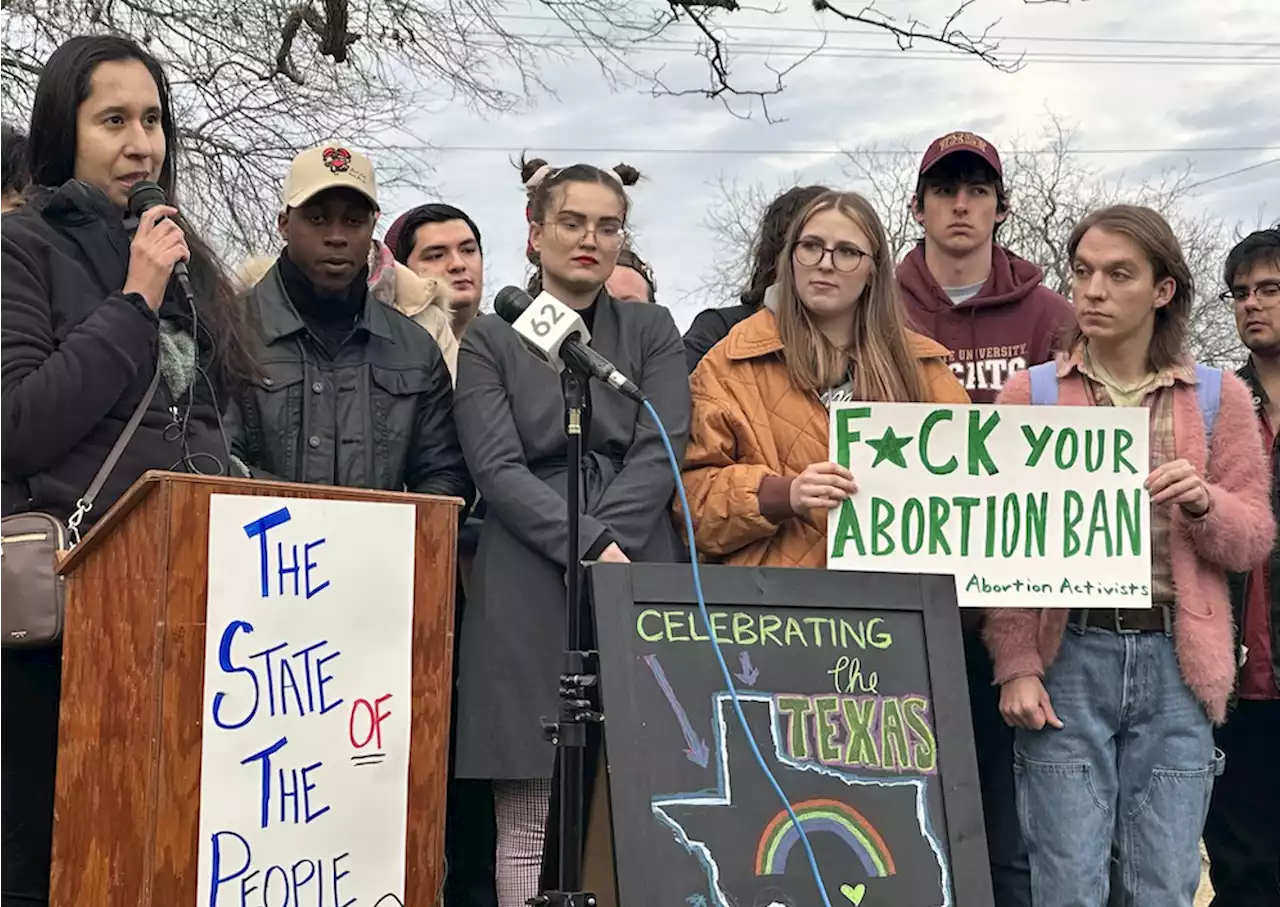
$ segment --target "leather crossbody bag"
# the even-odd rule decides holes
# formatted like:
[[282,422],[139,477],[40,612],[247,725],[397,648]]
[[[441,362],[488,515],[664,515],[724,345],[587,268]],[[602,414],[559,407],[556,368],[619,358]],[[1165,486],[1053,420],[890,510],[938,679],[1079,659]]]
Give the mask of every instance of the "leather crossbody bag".
[[63,630],[65,601],[65,583],[58,571],[59,557],[79,542],[79,528],[137,429],[157,390],[161,372],[157,369],[149,387],[85,493],[77,502],[75,511],[66,523],[47,513],[34,511],[5,516],[0,523],[0,596],[4,603],[0,613],[0,644],[5,648],[35,649],[55,646],[60,643]]

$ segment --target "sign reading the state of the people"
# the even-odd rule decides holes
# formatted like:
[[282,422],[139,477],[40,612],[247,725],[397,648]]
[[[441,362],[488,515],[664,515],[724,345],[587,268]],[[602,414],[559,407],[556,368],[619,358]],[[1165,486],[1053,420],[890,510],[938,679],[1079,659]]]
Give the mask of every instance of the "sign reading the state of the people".
[[851,469],[859,490],[828,515],[828,565],[829,569],[954,574],[961,607],[1147,607],[1151,606],[1150,505],[1144,482],[1149,473],[1148,412],[1145,408],[1022,406],[957,406],[849,403],[831,407],[830,459]]
[[393,907],[404,900],[409,753],[415,513],[410,505],[216,495],[210,498],[209,567],[199,818],[198,907],[248,907],[254,905]]
[[[812,907],[821,903],[813,863],[833,907],[991,907],[991,894],[954,589],[949,577],[898,576],[804,569],[704,567],[705,620],[697,606],[687,565],[592,566],[619,896],[617,903],[682,907]],[[743,725],[711,641],[718,642],[737,690]]]

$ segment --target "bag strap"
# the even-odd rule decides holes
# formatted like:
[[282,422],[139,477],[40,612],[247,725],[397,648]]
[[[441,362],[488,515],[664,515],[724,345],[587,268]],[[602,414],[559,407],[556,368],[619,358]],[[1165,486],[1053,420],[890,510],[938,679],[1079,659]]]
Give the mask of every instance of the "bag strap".
[[1196,364],[1195,369],[1197,380],[1197,397],[1205,427],[1206,442],[1211,446],[1213,433],[1219,411],[1223,371],[1218,368]]
[[91,512],[95,501],[136,431],[145,413],[149,408],[158,387],[161,372],[158,365],[149,386],[85,493],[77,502],[75,511],[69,519],[67,525],[72,545],[76,544],[80,541],[79,526],[85,516]]
[[1050,361],[1033,366],[1027,370],[1029,376],[1031,388],[1031,405],[1056,405],[1058,401],[1058,389],[1057,366],[1056,361]]

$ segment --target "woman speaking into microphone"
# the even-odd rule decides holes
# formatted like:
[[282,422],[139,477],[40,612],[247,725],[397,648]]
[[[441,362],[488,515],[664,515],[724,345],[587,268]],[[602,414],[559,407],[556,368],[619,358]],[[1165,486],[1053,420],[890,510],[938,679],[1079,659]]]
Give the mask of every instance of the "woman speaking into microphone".
[[[497,824],[497,880],[499,907],[518,907],[537,893],[555,750],[544,738],[538,718],[558,715],[557,689],[565,644],[566,606],[567,540],[565,400],[558,375],[523,347],[514,329],[495,315],[479,317],[464,335],[459,359],[455,414],[465,458],[487,508],[460,637],[456,776],[493,781]],[[619,303],[604,290],[625,238],[628,204],[622,181],[634,182],[634,170],[606,171],[583,163],[555,170],[537,161],[525,165],[525,179],[539,177],[529,202],[529,242],[540,269],[542,290],[579,313],[591,333],[590,345],[636,383],[662,418],[678,457],[683,451],[689,424],[690,402],[681,336],[666,308]],[[592,379],[582,465],[580,551],[584,561],[678,561],[681,550],[667,511],[675,483],[657,427],[639,405],[603,382]]]
[[[74,37],[56,49],[44,66],[34,98],[29,143],[32,178],[26,204],[0,221],[2,244],[0,454],[4,515],[38,510],[68,522],[136,410],[143,414],[89,513],[80,513],[81,533],[147,470],[159,469],[226,474],[230,459],[221,429],[220,405],[252,368],[241,342],[230,285],[209,251],[166,204],[151,207],[134,224],[126,218],[131,189],[142,181],[156,181],[171,201],[177,179],[175,127],[166,78],[158,62],[131,40],[114,36]],[[3,650],[3,872],[3,906],[47,904],[58,721],[60,648]],[[178,262],[188,263],[193,301],[171,279]]]

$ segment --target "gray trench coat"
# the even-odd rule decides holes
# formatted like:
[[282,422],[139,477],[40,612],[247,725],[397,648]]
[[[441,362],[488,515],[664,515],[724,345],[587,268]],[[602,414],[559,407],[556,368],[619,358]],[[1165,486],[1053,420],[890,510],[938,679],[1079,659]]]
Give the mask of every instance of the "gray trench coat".
[[[543,739],[539,718],[554,718],[558,712],[557,691],[564,647],[567,508],[565,503],[566,451],[564,400],[559,376],[523,348],[515,331],[495,315],[485,315],[469,326],[460,349],[455,409],[458,432],[468,466],[487,507],[462,624],[458,668],[456,776],[464,778],[507,779],[550,778],[555,748]],[[675,482],[658,430],[642,407],[602,382],[591,380],[589,434],[582,469],[580,556],[585,557],[606,532],[633,561],[672,562],[685,558],[668,510]],[[691,405],[682,340],[669,311],[656,305],[618,302],[602,292],[597,301],[591,345],[639,385],[664,421],[678,459],[683,456],[689,430]]]

